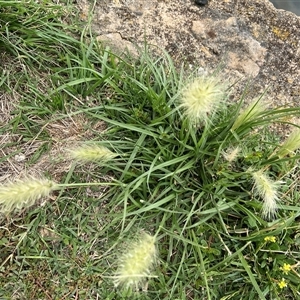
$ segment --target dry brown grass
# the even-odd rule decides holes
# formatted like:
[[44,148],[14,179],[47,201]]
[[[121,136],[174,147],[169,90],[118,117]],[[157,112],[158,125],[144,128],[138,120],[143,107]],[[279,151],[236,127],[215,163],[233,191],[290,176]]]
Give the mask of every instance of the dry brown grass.
[[[70,167],[70,162],[67,158],[67,154],[66,150],[81,142],[87,141],[95,138],[96,134],[105,130],[105,124],[100,121],[92,125],[82,113],[75,116],[63,116],[63,118],[56,116],[52,116],[52,120],[50,120],[42,126],[40,132],[32,139],[26,142],[22,142],[22,135],[8,132],[0,136],[0,145],[2,145],[0,152],[3,159],[0,163],[0,181],[18,178],[28,175],[40,176],[46,171],[50,173],[54,180],[59,182],[61,178]],[[32,158],[44,143],[50,144],[50,150],[42,155],[35,164],[28,164]],[[46,141],[38,137],[42,132],[47,133],[48,137]],[[9,119],[9,114],[7,114],[6,119]]]

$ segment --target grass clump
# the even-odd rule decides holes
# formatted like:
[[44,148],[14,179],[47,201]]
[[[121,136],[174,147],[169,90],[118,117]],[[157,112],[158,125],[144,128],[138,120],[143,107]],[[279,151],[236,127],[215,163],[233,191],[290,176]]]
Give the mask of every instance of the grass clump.
[[75,27],[72,27],[67,24],[68,16],[71,18],[72,12],[69,5],[54,4],[53,1],[27,1],[23,0],[19,1],[12,1],[0,0],[0,49],[10,54],[12,59],[14,57],[25,64],[38,69],[42,69],[47,65],[53,67],[58,66],[60,61],[58,54],[63,54],[66,50],[70,51],[77,43],[76,39],[72,39],[66,32],[69,30],[75,32]]
[[[244,94],[238,103],[231,103],[228,99],[229,90],[225,81],[217,73],[199,78],[194,74],[190,75],[183,69],[177,71],[167,53],[163,53],[158,57],[151,54],[148,47],[140,50],[140,59],[116,55],[109,50],[98,45],[91,36],[87,41],[82,33],[81,40],[74,42],[74,37],[64,44],[65,52],[59,54],[49,51],[60,62],[55,66],[46,64],[43,55],[37,55],[37,68],[26,59],[26,67],[36,69],[45,64],[50,78],[47,93],[35,88],[35,98],[30,98],[21,92],[23,86],[13,88],[23,96],[10,115],[8,124],[1,125],[0,132],[23,137],[9,140],[3,145],[1,163],[7,168],[18,150],[30,145],[32,149],[24,166],[29,170],[53,148],[59,147],[54,156],[62,156],[40,169],[50,181],[58,176],[60,184],[51,185],[51,199],[42,206],[35,205],[16,214],[7,214],[1,220],[1,273],[0,298],[7,299],[13,295],[17,299],[57,299],[82,297],[88,299],[217,299],[297,299],[299,295],[299,203],[298,134],[292,134],[283,144],[268,126],[274,123],[289,123],[285,119],[294,116],[299,117],[300,108],[267,108],[261,96],[248,105]],[[23,195],[19,192],[16,198],[26,203],[15,207],[22,209],[41,196],[48,196],[50,191],[31,194]],[[3,82],[1,92],[9,91],[16,74],[12,72]],[[11,193],[1,194],[1,188],[8,192],[8,185],[0,186],[1,205],[11,197]],[[68,130],[75,133],[67,139],[60,134]],[[29,84],[37,80],[31,72],[27,77]],[[82,129],[75,120],[78,116],[82,116]],[[59,41],[62,37],[61,32],[53,31]],[[127,239],[134,231],[143,233]],[[7,49],[10,55],[17,56],[17,52]],[[97,125],[106,124],[100,132]],[[53,99],[62,105],[53,105]],[[56,168],[62,171],[53,174]],[[61,127],[69,122],[71,126]]]

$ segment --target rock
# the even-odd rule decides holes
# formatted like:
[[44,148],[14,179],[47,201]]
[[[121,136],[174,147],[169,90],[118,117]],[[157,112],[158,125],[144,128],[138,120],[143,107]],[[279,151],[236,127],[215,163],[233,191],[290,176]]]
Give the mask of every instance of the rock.
[[94,18],[92,28],[100,38],[108,37],[109,42],[128,49],[135,44],[142,46],[145,40],[166,50],[178,65],[184,62],[187,66],[192,65],[195,69],[214,70],[220,65],[225,66],[221,74],[233,82],[240,79],[235,86],[234,96],[238,98],[250,78],[252,85],[248,95],[253,98],[270,86],[267,97],[276,105],[292,106],[299,105],[300,67],[300,18],[293,13],[282,10],[278,10],[267,0],[210,0],[207,5],[203,6],[196,5],[194,0],[180,0],[176,1],[166,0],[105,0],[97,2],[94,11]]
[[122,37],[120,33],[116,32],[117,33],[110,33],[102,35],[97,36],[96,40],[102,42],[106,45],[110,47],[115,53],[120,54],[121,54],[128,51],[129,53],[135,57],[137,58],[138,54],[136,47],[130,42],[122,39]]

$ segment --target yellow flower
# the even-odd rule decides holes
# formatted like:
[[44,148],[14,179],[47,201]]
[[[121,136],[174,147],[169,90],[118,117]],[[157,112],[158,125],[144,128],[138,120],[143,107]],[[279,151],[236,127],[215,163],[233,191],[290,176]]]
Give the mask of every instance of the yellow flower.
[[276,241],[276,237],[274,236],[268,236],[264,238],[264,241],[267,242],[275,243]]
[[282,270],[284,274],[288,274],[291,270],[291,265],[289,264],[284,263],[283,267],[280,267],[280,270]]
[[280,289],[282,289],[286,287],[287,287],[287,283],[286,283],[284,278],[282,278],[281,281],[278,282],[278,285]]

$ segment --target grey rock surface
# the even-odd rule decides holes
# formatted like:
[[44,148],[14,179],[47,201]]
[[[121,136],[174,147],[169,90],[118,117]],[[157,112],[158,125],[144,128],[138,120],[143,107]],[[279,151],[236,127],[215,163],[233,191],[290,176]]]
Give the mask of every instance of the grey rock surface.
[[[259,95],[269,88],[267,96],[268,100],[277,106],[299,106],[300,100],[300,18],[292,13],[277,9],[267,0],[210,0],[207,6],[196,6],[194,1],[184,0],[173,1],[169,0],[154,0],[150,2],[145,0],[103,0],[98,2],[94,8],[93,29],[101,40],[109,40],[109,44],[118,49],[130,48],[134,43],[142,46],[145,40],[166,50],[178,64],[183,62],[192,68],[199,68],[210,71],[215,69],[221,64],[224,68],[222,74],[233,82],[238,79],[233,96],[237,99],[241,94],[247,81],[251,81],[251,88],[248,93],[249,99]],[[82,9],[88,9],[83,5],[84,1],[80,1]],[[114,44],[114,35],[117,37]]]

